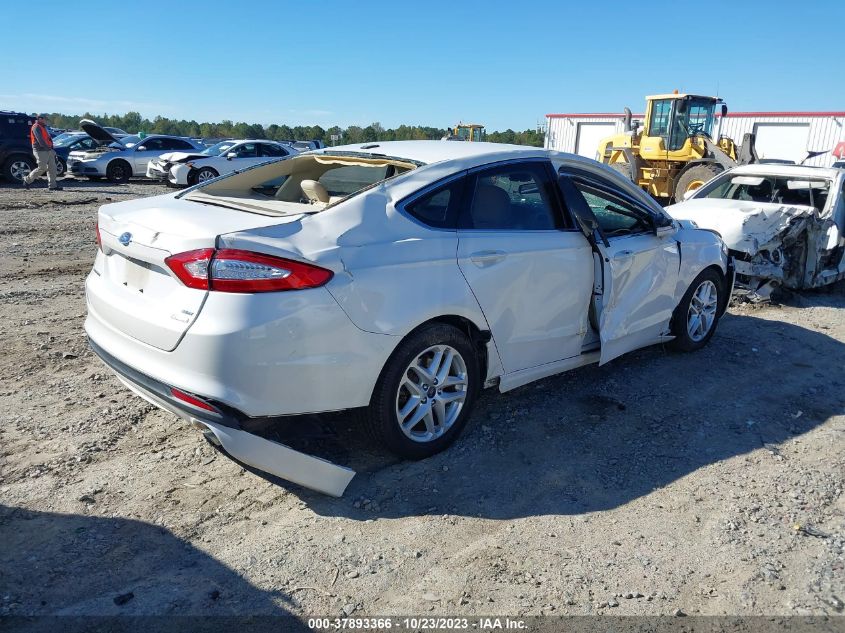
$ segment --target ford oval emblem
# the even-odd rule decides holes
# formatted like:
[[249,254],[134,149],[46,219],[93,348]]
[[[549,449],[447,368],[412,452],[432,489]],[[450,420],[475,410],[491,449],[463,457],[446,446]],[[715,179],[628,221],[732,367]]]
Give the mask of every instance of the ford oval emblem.
[[124,233],[120,235],[118,239],[121,244],[125,246],[129,245],[132,239],[132,234],[129,232],[124,232]]

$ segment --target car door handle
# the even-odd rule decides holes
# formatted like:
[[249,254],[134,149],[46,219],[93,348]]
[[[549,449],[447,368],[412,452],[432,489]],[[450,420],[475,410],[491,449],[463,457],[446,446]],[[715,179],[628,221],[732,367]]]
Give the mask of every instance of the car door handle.
[[505,259],[506,253],[500,250],[486,250],[484,251],[479,251],[471,254],[470,257],[471,261],[478,267],[486,267],[497,263]]
[[626,251],[621,251],[615,254],[613,257],[614,260],[624,260],[629,258],[633,256],[633,251],[625,250]]

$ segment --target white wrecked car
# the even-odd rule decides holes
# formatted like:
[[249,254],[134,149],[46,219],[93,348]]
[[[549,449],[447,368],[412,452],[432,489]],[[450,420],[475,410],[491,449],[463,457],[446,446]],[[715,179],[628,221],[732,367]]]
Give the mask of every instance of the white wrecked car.
[[108,204],[98,210],[98,254],[86,284],[88,314],[85,326],[92,348],[128,387],[155,404],[195,423],[243,463],[326,493],[340,496],[354,472],[255,435],[250,429],[293,415],[359,409],[374,437],[401,457],[419,459],[443,450],[458,437],[483,386],[506,391],[553,374],[612,359],[643,346],[666,342],[684,352],[702,348],[712,337],[731,291],[734,273],[724,243],[713,233],[672,219],[636,185],[593,160],[531,147],[476,142],[408,141],[334,147],[248,168],[179,193]]
[[820,287],[845,278],[845,171],[793,165],[762,164],[737,167],[721,174],[691,194],[684,202],[667,207],[667,212],[677,219],[694,221],[699,227],[716,231],[721,235],[736,260],[737,290],[748,294],[751,299],[764,299],[778,286],[795,289]]

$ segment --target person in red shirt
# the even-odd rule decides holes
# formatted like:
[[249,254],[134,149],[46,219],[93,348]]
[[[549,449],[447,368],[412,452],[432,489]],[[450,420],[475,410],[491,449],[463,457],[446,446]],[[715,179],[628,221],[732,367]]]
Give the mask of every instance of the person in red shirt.
[[63,189],[58,185],[57,178],[56,155],[50,135],[46,127],[47,117],[43,114],[38,116],[30,131],[30,138],[34,155],[37,161],[37,168],[29,173],[22,181],[26,190],[39,177],[46,173],[48,177],[48,189],[53,190],[59,190]]

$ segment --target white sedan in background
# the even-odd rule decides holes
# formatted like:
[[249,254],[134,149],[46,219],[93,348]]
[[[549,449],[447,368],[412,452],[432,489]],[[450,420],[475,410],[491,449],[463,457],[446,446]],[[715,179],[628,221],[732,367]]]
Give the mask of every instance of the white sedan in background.
[[198,153],[184,152],[170,152],[149,161],[146,174],[148,178],[166,181],[173,186],[185,186],[194,185],[231,172],[268,161],[282,158],[298,153],[295,149],[288,145],[266,140],[243,139],[222,141]]
[[766,299],[776,287],[782,286],[792,289],[813,288],[831,284],[845,278],[845,170],[792,165],[756,164],[738,167],[724,172],[689,195],[684,202],[667,207],[666,211],[677,219],[694,221],[699,227],[714,230],[721,235],[736,260],[737,288],[752,299]]
[[699,349],[712,337],[731,291],[734,276],[724,243],[714,233],[671,218],[638,187],[595,161],[538,148],[485,143],[410,141],[334,147],[255,167],[183,192],[105,205],[98,212],[99,251],[86,284],[88,314],[85,326],[92,348],[129,388],[160,407],[191,421],[241,462],[338,497],[355,472],[250,433],[254,423],[296,414],[358,409],[374,438],[403,458],[420,459],[443,450],[459,437],[481,388],[495,387],[504,392],[544,377],[592,363],[605,363],[636,348],[663,342],[683,351]]

